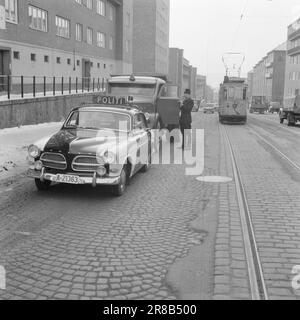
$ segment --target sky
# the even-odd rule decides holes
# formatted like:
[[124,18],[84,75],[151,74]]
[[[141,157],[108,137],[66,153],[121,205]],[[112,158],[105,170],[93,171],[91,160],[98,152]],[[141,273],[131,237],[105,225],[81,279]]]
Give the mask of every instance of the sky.
[[300,18],[300,0],[170,0],[171,5],[170,30],[170,47],[175,47],[184,49],[184,57],[189,60],[192,65],[198,68],[198,74],[206,75],[208,84],[217,88],[222,81],[225,74],[225,68],[222,61],[222,55],[228,52],[239,52],[245,54],[245,59],[242,69],[242,76],[245,76],[254,66],[258,62],[270,51],[287,40],[287,27],[298,18]]

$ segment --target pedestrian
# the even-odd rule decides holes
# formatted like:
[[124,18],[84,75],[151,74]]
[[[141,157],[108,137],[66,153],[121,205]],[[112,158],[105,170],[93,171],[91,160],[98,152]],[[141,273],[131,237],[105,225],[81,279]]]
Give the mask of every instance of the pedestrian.
[[190,150],[191,146],[191,133],[190,131],[192,127],[192,113],[191,115],[194,106],[194,102],[191,98],[191,91],[190,89],[186,89],[184,93],[184,99],[182,104],[180,108],[181,113],[180,114],[180,128],[182,135],[182,149]]

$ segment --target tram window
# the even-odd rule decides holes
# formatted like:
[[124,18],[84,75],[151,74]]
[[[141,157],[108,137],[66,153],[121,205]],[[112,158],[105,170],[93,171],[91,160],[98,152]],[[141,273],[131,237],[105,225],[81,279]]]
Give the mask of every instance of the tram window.
[[229,88],[228,93],[228,99],[234,99],[235,97],[235,89],[233,88]]
[[227,89],[224,89],[224,98],[226,101],[228,97],[226,96],[228,96],[227,91]]

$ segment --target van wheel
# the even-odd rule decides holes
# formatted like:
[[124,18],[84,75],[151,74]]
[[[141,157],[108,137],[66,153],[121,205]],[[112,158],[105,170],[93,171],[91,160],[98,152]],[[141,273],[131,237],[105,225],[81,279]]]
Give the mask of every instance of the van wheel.
[[127,183],[127,174],[126,169],[124,166],[123,168],[120,175],[120,181],[118,185],[114,186],[113,187],[113,195],[117,197],[118,197],[122,196],[125,192]]
[[289,126],[294,126],[295,124],[295,122],[293,116],[289,113],[287,117],[288,125]]
[[49,190],[49,189],[51,185],[51,181],[46,180],[42,181],[39,179],[35,179],[35,184],[39,192],[40,191],[45,191]]

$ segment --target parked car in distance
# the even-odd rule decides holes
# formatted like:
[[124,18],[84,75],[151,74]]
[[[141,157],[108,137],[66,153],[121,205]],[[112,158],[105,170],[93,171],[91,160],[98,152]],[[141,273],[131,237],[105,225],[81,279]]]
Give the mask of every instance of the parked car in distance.
[[207,103],[204,107],[203,112],[206,114],[214,114],[216,110],[216,105],[213,103]]
[[279,113],[281,108],[281,104],[278,102],[271,102],[269,108],[268,112],[273,114],[274,113]]

